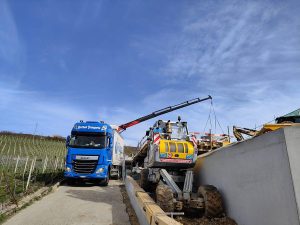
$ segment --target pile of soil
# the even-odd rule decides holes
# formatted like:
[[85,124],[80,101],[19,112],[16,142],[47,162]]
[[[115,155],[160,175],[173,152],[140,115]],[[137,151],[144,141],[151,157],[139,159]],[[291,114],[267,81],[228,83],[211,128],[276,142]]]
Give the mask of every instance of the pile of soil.
[[216,218],[211,219],[205,218],[195,218],[179,217],[174,218],[179,222],[185,225],[237,225],[237,223],[232,219],[228,217]]

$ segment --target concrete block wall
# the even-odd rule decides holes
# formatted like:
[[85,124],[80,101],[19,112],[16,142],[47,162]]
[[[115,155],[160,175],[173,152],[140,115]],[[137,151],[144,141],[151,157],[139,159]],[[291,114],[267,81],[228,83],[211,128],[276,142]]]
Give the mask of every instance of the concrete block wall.
[[214,185],[219,189],[223,196],[227,213],[230,216],[235,219],[238,224],[243,225],[300,225],[299,218],[300,192],[300,127],[289,127],[259,136],[218,150],[198,158],[195,168],[195,178],[198,185],[203,184],[210,184]]

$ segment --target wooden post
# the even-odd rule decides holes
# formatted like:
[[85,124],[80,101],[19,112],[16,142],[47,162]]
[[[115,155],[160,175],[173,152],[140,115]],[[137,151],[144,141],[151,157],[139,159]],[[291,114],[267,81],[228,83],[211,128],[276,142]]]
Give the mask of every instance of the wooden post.
[[24,169],[22,176],[23,188],[24,191],[24,179],[26,171],[29,158],[28,156],[27,156],[25,164]]
[[48,160],[48,157],[46,155],[45,161],[43,166],[42,173],[44,173],[46,169]]
[[56,158],[55,164],[54,171],[56,171],[58,164],[58,158]]
[[18,155],[15,167],[14,171],[14,175],[16,173],[19,161],[20,157],[19,155]]
[[32,161],[29,173],[26,186],[25,190],[27,191],[30,181],[32,172],[33,170],[36,158],[36,156]]
[[64,170],[64,160],[63,158],[61,164],[60,168],[63,170]]

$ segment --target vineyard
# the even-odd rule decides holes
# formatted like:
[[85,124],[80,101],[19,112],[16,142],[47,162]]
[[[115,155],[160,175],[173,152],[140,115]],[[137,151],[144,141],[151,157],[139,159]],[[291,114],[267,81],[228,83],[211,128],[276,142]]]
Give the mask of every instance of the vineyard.
[[62,176],[64,167],[65,147],[65,143],[63,139],[29,135],[5,133],[0,133],[0,210],[8,204],[18,204],[18,200],[25,195],[31,193],[41,187],[47,185],[51,184]]

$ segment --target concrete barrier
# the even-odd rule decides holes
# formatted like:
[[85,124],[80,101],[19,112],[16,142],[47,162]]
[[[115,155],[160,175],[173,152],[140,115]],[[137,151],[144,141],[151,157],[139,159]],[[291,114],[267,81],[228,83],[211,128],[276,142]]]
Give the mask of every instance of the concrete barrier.
[[198,185],[203,184],[210,184],[215,185],[219,189],[223,196],[227,213],[241,225],[299,225],[300,185],[300,127],[289,127],[268,133],[257,137],[219,149],[209,154],[204,155],[198,158],[195,168],[195,178]]
[[154,201],[143,189],[139,187],[139,186],[131,177],[127,176],[125,179],[125,185],[131,204],[135,211],[138,218],[140,224],[143,225],[182,225],[182,224],[169,217]]
[[140,224],[143,225],[149,225],[149,223],[147,221],[146,216],[143,212],[143,210],[139,205],[136,196],[136,191],[139,191],[144,190],[134,184],[133,179],[132,181],[130,177],[126,177],[125,180],[125,185],[128,196],[130,200],[130,202],[133,208],[134,209]]

